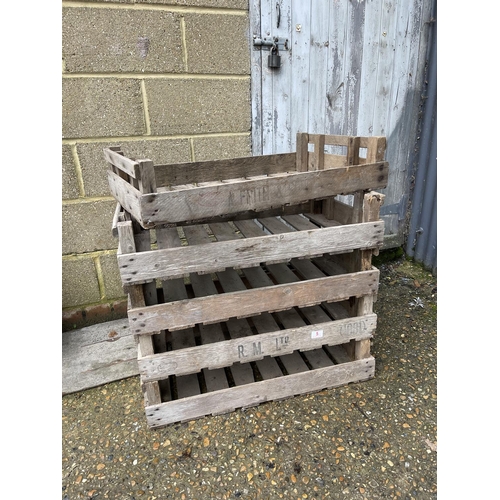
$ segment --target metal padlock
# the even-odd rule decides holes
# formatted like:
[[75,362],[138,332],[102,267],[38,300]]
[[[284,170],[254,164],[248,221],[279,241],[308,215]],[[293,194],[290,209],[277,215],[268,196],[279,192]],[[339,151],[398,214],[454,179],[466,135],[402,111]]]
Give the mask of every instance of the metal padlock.
[[279,55],[277,45],[276,47],[276,43],[271,49],[270,53],[268,57],[268,67],[271,68],[280,68],[281,62],[281,56]]

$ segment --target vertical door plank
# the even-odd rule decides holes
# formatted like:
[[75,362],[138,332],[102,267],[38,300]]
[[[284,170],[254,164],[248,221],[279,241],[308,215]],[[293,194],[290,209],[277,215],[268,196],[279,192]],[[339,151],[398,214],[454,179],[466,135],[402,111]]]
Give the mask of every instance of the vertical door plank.
[[[262,146],[263,126],[264,119],[262,113],[262,50],[256,50],[251,46],[251,97],[252,119],[251,135],[252,139],[252,152],[253,156],[258,156],[263,154]],[[249,7],[251,34],[251,42],[254,36],[261,37],[261,11],[260,13],[261,4],[261,0],[249,0]]]
[[378,81],[377,74],[380,64],[381,44],[386,43],[388,37],[387,32],[384,36],[384,30],[381,23],[382,15],[382,10],[386,10],[391,7],[383,2],[370,2],[366,7],[365,18],[361,80],[361,90],[359,98],[359,107],[358,126],[356,132],[357,135],[363,135],[367,136],[378,133],[374,128],[374,121],[376,101],[378,96],[376,90]]
[[291,22],[291,49],[293,57],[291,65],[292,69],[291,88],[289,101],[291,108],[291,116],[292,148],[294,148],[296,136],[294,135],[298,132],[309,132],[308,128],[309,102],[309,90],[310,82],[316,82],[316,75],[311,75],[310,70],[310,60],[311,22],[311,1],[298,1],[296,0],[292,2]]
[[[273,95],[273,153],[286,153],[292,151],[292,134],[295,137],[296,130],[292,130],[292,114],[296,114],[296,110],[292,108],[290,104],[291,88],[294,77],[292,73],[292,50],[284,50],[279,52],[281,59],[281,67],[278,69],[270,70],[272,75]],[[275,0],[271,2],[271,35],[288,38],[290,44],[290,30],[291,10],[292,0]],[[277,19],[278,15],[276,6],[279,2],[280,8],[280,19],[279,28],[277,25]],[[264,62],[267,66],[267,54]]]
[[329,49],[329,36],[330,24],[332,21],[331,11],[333,2],[320,2],[312,1],[310,5],[311,10],[311,29],[310,60],[310,73],[312,77],[310,83],[309,96],[308,133],[321,134],[328,133],[326,126],[326,111],[328,103],[327,94],[327,72]]
[[[272,70],[268,68],[267,59],[269,53],[265,50],[261,49],[262,54],[261,59],[261,114],[263,122],[262,125],[262,154],[267,155],[274,153],[274,114],[275,110],[274,93],[274,74]],[[272,13],[275,8],[275,3],[271,0],[261,0],[260,5],[260,24],[262,37],[268,37],[273,35]]]
[[328,105],[326,111],[327,122],[325,128],[328,134],[342,134],[344,131],[344,125],[346,118],[347,110],[344,104],[347,87],[346,53],[349,41],[347,37],[348,27],[348,14],[350,2],[331,2],[331,17],[329,41],[329,51],[328,64],[326,69],[328,85],[327,94]]
[[346,49],[346,87],[344,105],[347,112],[343,130],[343,135],[359,135],[357,131],[358,126],[359,104],[359,99],[361,88],[361,76],[363,53],[363,42],[365,23],[365,10],[367,2],[349,2],[349,14],[348,33]]

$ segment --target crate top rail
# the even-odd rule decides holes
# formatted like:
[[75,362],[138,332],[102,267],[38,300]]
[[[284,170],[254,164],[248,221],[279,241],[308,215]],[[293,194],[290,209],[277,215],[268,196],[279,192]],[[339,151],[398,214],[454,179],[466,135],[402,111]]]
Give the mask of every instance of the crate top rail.
[[[241,219],[268,210],[268,215],[304,213],[304,205],[312,201],[362,190],[366,191],[386,187],[388,177],[388,163],[383,160],[385,145],[385,137],[349,137],[299,133],[297,139],[297,151],[293,153],[166,165],[156,165],[149,159],[137,160],[125,157],[119,147],[104,148],[104,155],[110,166],[108,170],[108,180],[111,192],[124,209],[144,228],[151,228],[161,224],[183,224],[231,215],[240,214]],[[324,148],[345,149],[345,154],[326,153]]]

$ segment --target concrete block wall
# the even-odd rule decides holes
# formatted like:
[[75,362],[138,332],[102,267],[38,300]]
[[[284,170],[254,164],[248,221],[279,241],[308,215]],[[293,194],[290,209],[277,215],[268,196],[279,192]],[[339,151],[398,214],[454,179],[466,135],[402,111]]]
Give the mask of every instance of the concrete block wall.
[[126,316],[126,303],[116,263],[117,242],[110,232],[115,203],[109,192],[102,150],[107,146],[120,145],[125,153],[137,158],[148,158],[157,163],[198,161],[251,155],[250,48],[248,0],[89,0],[76,2],[62,1],[62,277],[63,331]]

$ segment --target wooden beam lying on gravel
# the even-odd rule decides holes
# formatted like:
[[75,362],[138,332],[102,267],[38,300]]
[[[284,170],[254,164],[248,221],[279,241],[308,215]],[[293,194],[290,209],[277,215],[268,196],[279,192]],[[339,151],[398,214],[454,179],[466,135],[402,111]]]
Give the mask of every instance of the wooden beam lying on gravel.
[[129,329],[127,317],[126,318],[62,333],[62,394],[74,393],[111,382],[138,375],[137,351],[136,342]]

